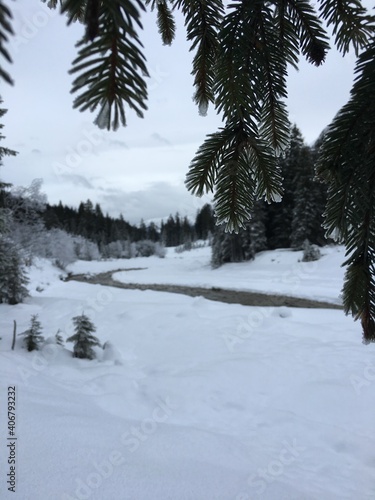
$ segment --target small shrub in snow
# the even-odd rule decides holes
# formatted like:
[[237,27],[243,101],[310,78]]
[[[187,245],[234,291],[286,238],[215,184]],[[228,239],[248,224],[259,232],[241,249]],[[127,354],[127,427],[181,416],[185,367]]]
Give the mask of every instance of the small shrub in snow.
[[140,240],[134,244],[135,246],[135,257],[148,257],[154,255],[158,256],[158,257],[162,258],[166,255],[165,249],[160,243],[149,240]]
[[42,335],[42,327],[37,315],[32,315],[31,320],[30,328],[24,332],[19,335],[24,337],[23,341],[26,349],[30,352],[34,350],[39,350],[40,346],[44,342],[44,338]]
[[108,341],[104,343],[103,348],[103,354],[102,361],[112,361],[117,365],[122,365],[123,363],[122,357],[121,354],[115,346],[109,341]]
[[156,242],[155,245],[155,252],[154,252],[156,256],[160,258],[164,258],[165,257],[167,252],[166,249],[163,245],[158,242]]
[[75,357],[83,359],[95,359],[95,353],[92,348],[95,346],[101,347],[100,340],[91,334],[96,331],[96,327],[94,325],[86,315],[83,312],[81,315],[73,318],[75,334],[68,338],[66,342],[74,342],[73,355]]
[[310,243],[309,240],[305,240],[303,244],[303,254],[302,261],[305,262],[309,262],[319,260],[321,256],[321,254],[320,250],[318,246]]
[[175,250],[176,253],[182,253],[186,251],[191,251],[193,247],[193,246],[192,242],[188,241],[184,243],[183,244],[176,247]]
[[56,344],[60,346],[63,346],[64,342],[60,332],[62,331],[59,328],[57,332],[55,335]]

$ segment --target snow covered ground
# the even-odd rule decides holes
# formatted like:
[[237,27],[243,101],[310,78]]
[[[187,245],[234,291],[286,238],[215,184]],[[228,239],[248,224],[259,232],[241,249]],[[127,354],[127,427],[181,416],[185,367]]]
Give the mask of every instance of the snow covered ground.
[[[30,500],[254,500],[366,500],[375,499],[375,378],[374,345],[362,345],[360,325],[336,310],[246,307],[161,292],[116,289],[59,279],[60,272],[44,261],[31,271],[31,297],[18,306],[0,305],[0,436],[0,498]],[[116,274],[116,279],[141,283],[172,283],[267,291],[338,302],[343,277],[341,248],[326,248],[322,260],[304,265],[298,252],[283,251],[263,252],[254,262],[227,265],[217,270],[210,270],[208,247],[179,255],[170,250],[165,259],[154,258],[104,262],[77,262],[70,269],[75,272],[95,272],[123,268],[148,268]],[[40,352],[25,353],[18,338],[15,352],[10,351],[13,319],[17,320],[18,333],[28,328],[31,314],[38,314],[47,338],[61,328],[64,338],[72,334],[72,317],[84,311],[96,325],[99,339],[111,344],[107,350],[97,349],[98,361],[72,359],[70,343],[64,349],[49,342]],[[15,436],[9,439],[6,408],[8,386],[17,388]],[[15,456],[15,493],[8,491],[9,458]]]

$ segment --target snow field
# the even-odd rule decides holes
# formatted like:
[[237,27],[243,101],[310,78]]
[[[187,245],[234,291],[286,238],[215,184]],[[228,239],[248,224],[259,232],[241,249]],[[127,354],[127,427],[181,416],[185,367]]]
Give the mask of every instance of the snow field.
[[[16,494],[7,491],[6,439],[2,438],[0,498],[34,499],[155,500],[309,500],[373,500],[375,488],[374,347],[361,344],[360,326],[338,310],[248,307],[159,292],[117,289],[58,279],[60,272],[43,262],[31,272],[32,295],[23,305],[0,305],[0,349],[0,400],[5,408],[7,386],[17,386],[17,433]],[[170,252],[165,259],[138,259],[121,262],[80,262],[73,265],[74,272],[97,272],[124,267],[149,267],[145,270],[124,272],[127,281],[144,274],[144,282],[176,283],[228,287],[230,283],[240,289],[282,290],[289,285],[290,294],[338,300],[342,277],[340,249],[331,248],[312,271],[299,274],[298,289],[282,281],[286,272],[298,277],[298,253],[285,251],[265,252],[252,263],[230,265],[211,272],[207,248],[179,255]],[[105,350],[97,349],[98,360],[90,361],[71,358],[72,343],[62,348],[50,341],[38,352],[26,353],[22,348],[19,336],[15,352],[10,350],[13,319],[17,320],[19,333],[27,328],[31,314],[38,314],[46,337],[53,336],[59,327],[65,340],[72,332],[72,317],[84,311],[97,327],[96,334],[103,344],[109,340]],[[4,410],[0,412],[1,436],[5,436],[7,424]]]

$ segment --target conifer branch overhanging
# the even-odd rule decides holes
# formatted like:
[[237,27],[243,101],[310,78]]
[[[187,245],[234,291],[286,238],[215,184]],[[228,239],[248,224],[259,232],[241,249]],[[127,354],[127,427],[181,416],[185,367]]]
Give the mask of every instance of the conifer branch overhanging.
[[82,111],[88,110],[93,111],[99,109],[95,122],[99,127],[116,130],[120,125],[126,126],[125,103],[141,117],[147,108],[147,85],[145,79],[148,75],[145,57],[142,51],[143,47],[136,29],[142,29],[139,12],[145,10],[141,0],[108,0],[79,2],[72,0],[68,0],[63,6],[63,11],[68,13],[69,23],[79,17],[86,25],[87,29],[85,35],[77,45],[79,49],[78,56],[73,62],[71,73],[77,75],[73,83],[71,92],[80,94],[74,99],[74,106]]
[[325,216],[325,225],[328,235],[334,235],[338,241],[345,243],[347,260],[343,265],[347,265],[343,291],[344,310],[362,321],[365,342],[375,342],[375,275],[374,271],[375,253],[375,216],[374,212],[375,196],[375,40],[373,37],[367,50],[359,56],[355,70],[356,78],[349,101],[339,112],[326,132],[316,172],[329,184],[328,198]]
[[[9,63],[13,62],[10,55],[6,47],[6,44],[9,40],[9,36],[14,34],[11,23],[12,15],[10,10],[5,4],[2,0],[0,0],[0,55]],[[7,83],[12,85],[13,81],[8,72],[0,65],[0,81],[3,80]]]

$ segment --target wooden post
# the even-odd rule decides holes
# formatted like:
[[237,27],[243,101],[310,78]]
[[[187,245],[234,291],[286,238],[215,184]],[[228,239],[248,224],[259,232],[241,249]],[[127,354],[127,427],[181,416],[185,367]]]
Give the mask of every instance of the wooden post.
[[16,321],[14,320],[13,338],[12,345],[11,349],[14,350],[16,339]]

